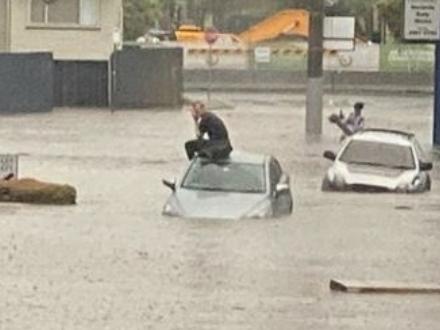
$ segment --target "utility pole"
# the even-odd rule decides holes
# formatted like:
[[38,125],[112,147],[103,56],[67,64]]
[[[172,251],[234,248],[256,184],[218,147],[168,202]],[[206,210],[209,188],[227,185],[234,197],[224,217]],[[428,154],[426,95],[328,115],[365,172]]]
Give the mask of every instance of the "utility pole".
[[314,0],[310,2],[310,16],[309,33],[308,56],[308,75],[306,99],[306,135],[322,135],[322,125],[323,87],[323,31],[324,9],[324,0]]
[[434,106],[434,116],[433,139],[433,143],[435,147],[440,147],[440,41],[436,43],[435,56],[435,65],[434,76],[435,92],[434,97],[435,95]]

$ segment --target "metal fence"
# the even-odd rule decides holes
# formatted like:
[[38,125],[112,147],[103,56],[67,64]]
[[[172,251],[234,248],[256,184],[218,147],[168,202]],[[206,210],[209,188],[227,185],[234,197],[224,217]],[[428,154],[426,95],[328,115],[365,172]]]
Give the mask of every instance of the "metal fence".
[[112,91],[111,104],[113,108],[145,108],[157,106],[176,106],[181,104],[183,99],[182,92],[183,94],[182,49],[168,47],[166,48],[149,48],[145,49],[133,48],[127,48],[114,53],[111,60],[112,66]]
[[19,156],[16,154],[0,154],[0,180],[8,175],[13,174],[15,178],[18,178],[18,164]]
[[0,53],[0,112],[37,112],[50,111],[53,107],[53,88],[54,84],[53,75],[53,63],[52,54],[48,53],[14,54],[4,53]]
[[54,68],[55,83],[54,87],[55,99],[55,106],[62,107],[70,107],[74,106],[81,107],[107,107],[109,103],[109,88],[108,61],[55,61]]

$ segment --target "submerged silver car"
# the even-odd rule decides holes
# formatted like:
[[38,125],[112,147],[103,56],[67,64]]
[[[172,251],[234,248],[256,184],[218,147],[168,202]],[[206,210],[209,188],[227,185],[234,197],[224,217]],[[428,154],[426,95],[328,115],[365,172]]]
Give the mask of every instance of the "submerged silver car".
[[282,169],[279,163],[274,157],[233,151],[229,158],[213,162],[201,157],[197,157],[192,160],[181,180],[163,181],[172,191],[163,208],[163,214],[170,216],[192,218],[240,219],[245,218],[259,218],[278,217],[292,213],[293,203],[289,176]]
[[431,190],[431,179],[428,171],[432,170],[432,163],[428,161],[420,145],[413,134],[399,131],[380,129],[368,129],[347,138],[338,154],[328,151],[324,152],[324,157],[333,161],[332,165],[328,170],[322,182],[322,191],[339,190],[371,191],[384,192],[390,191],[411,193]]

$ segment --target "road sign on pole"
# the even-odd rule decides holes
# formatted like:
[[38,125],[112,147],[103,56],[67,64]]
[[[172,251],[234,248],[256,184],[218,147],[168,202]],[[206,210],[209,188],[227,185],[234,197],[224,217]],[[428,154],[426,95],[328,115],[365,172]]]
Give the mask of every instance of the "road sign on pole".
[[440,146],[440,1],[436,0],[405,0],[404,36],[404,39],[408,41],[436,43],[435,58],[434,83],[435,81],[433,128],[433,142],[434,146]]
[[436,41],[440,40],[440,1],[430,0],[405,0],[405,9],[404,32],[404,38],[409,41]]

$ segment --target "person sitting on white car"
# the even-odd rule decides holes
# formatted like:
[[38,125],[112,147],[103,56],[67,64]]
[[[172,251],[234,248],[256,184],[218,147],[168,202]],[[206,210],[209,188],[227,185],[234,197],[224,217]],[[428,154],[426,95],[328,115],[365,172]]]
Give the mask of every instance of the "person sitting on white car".
[[342,139],[346,136],[350,136],[354,134],[359,131],[363,130],[364,128],[365,119],[362,115],[362,110],[364,107],[364,103],[360,102],[356,102],[354,105],[354,110],[346,119],[344,115],[341,110],[339,115],[333,114],[329,117],[329,121],[335,124],[343,131],[344,135]]

